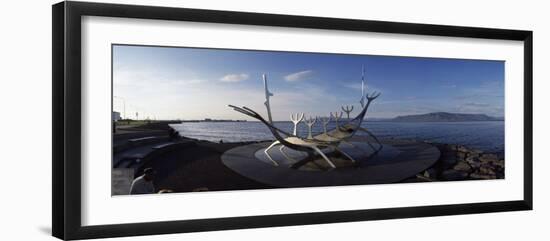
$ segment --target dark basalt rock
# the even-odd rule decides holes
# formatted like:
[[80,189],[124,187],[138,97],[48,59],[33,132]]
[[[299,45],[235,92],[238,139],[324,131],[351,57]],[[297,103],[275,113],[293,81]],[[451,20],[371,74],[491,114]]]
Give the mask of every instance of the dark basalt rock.
[[448,170],[447,170],[441,173],[440,177],[442,180],[451,181],[464,180],[468,178],[468,173],[463,172],[452,169]]
[[453,156],[443,156],[445,157],[441,157],[440,160],[441,164],[447,168],[452,166],[456,164],[457,162],[457,158]]
[[464,146],[448,144],[434,144],[441,152],[441,156],[437,163],[429,169],[425,170],[418,174],[420,176],[434,181],[441,180],[451,181],[464,180],[475,180],[498,179],[503,179],[504,177],[505,164],[503,159],[504,155],[503,153],[485,153],[482,151],[474,149],[470,149]]
[[467,162],[463,161],[459,161],[453,168],[454,170],[464,172],[470,173],[472,170],[472,168]]
[[495,179],[498,177],[495,175],[487,175],[475,173],[471,173],[469,177],[472,179],[477,180],[486,180]]

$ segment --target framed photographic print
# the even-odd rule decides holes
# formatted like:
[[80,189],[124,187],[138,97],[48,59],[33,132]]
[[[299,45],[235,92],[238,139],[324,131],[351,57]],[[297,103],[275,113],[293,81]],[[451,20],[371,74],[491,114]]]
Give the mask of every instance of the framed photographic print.
[[525,210],[532,210],[532,31],[527,31],[237,12],[77,2],[68,1],[53,5],[53,235],[62,239],[77,239],[311,224]]

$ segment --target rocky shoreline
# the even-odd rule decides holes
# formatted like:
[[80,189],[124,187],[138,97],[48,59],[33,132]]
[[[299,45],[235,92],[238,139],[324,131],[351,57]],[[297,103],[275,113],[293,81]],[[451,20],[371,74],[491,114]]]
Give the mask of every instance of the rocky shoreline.
[[470,180],[504,179],[504,157],[503,153],[493,153],[485,152],[460,145],[435,143],[430,143],[438,148],[441,152],[440,159],[430,168],[416,175],[417,181],[447,181]]

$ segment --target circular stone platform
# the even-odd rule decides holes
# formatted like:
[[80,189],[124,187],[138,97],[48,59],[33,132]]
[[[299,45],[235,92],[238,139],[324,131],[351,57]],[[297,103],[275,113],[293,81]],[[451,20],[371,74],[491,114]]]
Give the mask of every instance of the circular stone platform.
[[[284,148],[285,153],[294,160],[288,161],[279,151],[280,145],[271,149],[269,153],[273,160],[278,162],[280,166],[275,166],[264,153],[265,148],[271,144],[271,142],[256,143],[237,147],[226,151],[221,157],[222,162],[229,168],[243,176],[274,187],[303,187],[391,183],[398,182],[411,177],[433,165],[439,159],[440,151],[435,147],[429,144],[415,141],[392,139],[381,140],[383,147],[379,152],[373,154],[374,150],[368,146],[368,138],[356,136],[350,141],[355,147],[344,144],[338,146],[356,160],[355,164],[344,156],[337,153],[324,151],[338,168],[330,169],[325,161],[318,154],[313,160],[305,162],[306,154],[288,148]],[[306,163],[292,169],[291,165],[298,162],[298,163]],[[374,147],[378,145],[371,142]]]

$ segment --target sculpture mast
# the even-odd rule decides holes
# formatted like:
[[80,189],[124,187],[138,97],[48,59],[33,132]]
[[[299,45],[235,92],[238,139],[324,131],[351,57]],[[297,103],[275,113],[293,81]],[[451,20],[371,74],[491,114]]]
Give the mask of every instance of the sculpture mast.
[[361,92],[362,94],[360,102],[362,107],[363,109],[364,107],[365,92],[364,90],[365,86],[364,73],[365,72],[364,65],[362,65],[362,75]]
[[270,104],[269,100],[272,95],[273,97],[273,93],[269,92],[268,88],[267,79],[265,74],[262,75],[263,79],[265,92],[265,96],[266,100],[264,103],[267,109],[268,119],[271,124],[273,123],[272,118]]

